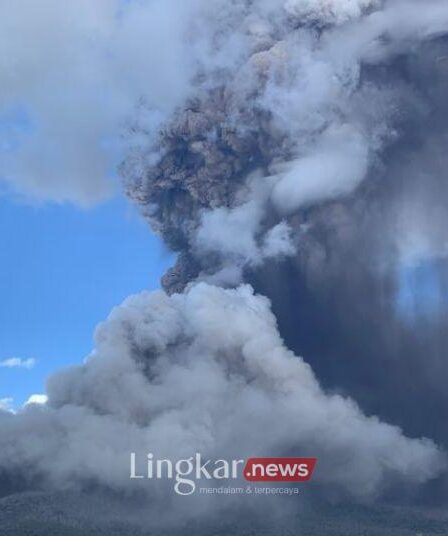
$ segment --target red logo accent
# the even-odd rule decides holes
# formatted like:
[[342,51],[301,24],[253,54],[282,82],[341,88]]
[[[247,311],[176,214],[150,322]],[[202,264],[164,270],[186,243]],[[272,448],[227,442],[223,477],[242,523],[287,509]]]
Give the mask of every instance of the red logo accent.
[[310,480],[313,474],[317,462],[317,458],[251,458],[247,460],[243,473],[246,480],[256,482],[305,482]]

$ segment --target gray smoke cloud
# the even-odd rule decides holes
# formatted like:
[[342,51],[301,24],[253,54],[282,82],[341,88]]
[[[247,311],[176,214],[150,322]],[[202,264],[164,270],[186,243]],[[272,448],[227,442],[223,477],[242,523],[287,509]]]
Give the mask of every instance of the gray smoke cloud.
[[29,482],[44,479],[45,484],[65,488],[95,483],[123,492],[148,487],[148,482],[129,480],[129,456],[132,451],[144,456],[148,452],[175,460],[199,452],[204,455],[238,459],[250,456],[296,453],[313,454],[319,457],[318,483],[352,496],[365,499],[377,495],[393,482],[422,483],[436,476],[445,465],[445,457],[431,441],[406,439],[398,428],[382,423],[375,417],[366,417],[352,400],[323,392],[309,365],[283,345],[267,298],[254,295],[250,285],[228,290],[202,283],[195,285],[187,292],[169,297],[163,292],[145,293],[128,298],[97,330],[95,350],[84,365],[62,371],[49,380],[47,405],[27,407],[19,416],[5,415],[0,416],[2,431],[0,465],[1,470],[21,473],[25,467]]
[[[142,204],[150,221],[173,248],[193,252],[199,240],[198,265],[210,273],[218,272],[219,256],[222,264],[228,264],[228,256],[240,256],[244,248],[248,264],[263,257],[261,244],[268,229],[302,209],[349,195],[358,188],[385,150],[396,141],[403,110],[417,105],[418,97],[411,86],[400,79],[385,83],[376,72],[420,43],[433,39],[447,29],[447,8],[440,2],[432,2],[425,10],[418,2],[263,2],[259,3],[235,2],[229,5],[217,1],[201,6],[196,25],[206,28],[201,47],[209,53],[198,69],[196,93],[162,130],[156,143],[134,151],[123,167],[130,196]],[[213,261],[208,267],[203,254],[207,249]],[[279,253],[291,252],[292,247],[281,247]],[[237,225],[244,230],[237,234],[231,229]],[[259,179],[253,178],[253,171],[259,171]]]
[[[299,452],[319,456],[318,491],[337,491],[360,500],[375,499],[397,485],[424,484],[445,473],[444,453],[435,443],[444,441],[445,368],[439,351],[446,341],[446,320],[442,313],[409,326],[403,316],[406,273],[427,262],[439,294],[445,272],[448,191],[444,182],[446,113],[448,5],[443,1],[293,0],[194,0],[186,2],[136,2],[122,18],[119,32],[107,33],[106,44],[114,43],[111,63],[140,74],[130,93],[107,74],[102,81],[137,105],[137,115],[128,132],[129,153],[121,168],[127,193],[138,204],[153,228],[179,256],[177,265],[162,278],[165,291],[131,297],[97,330],[96,348],[84,365],[57,373],[48,383],[48,404],[29,406],[17,415],[1,413],[0,473],[21,475],[25,486],[44,485],[54,487],[99,485],[128,494],[135,489],[127,477],[129,452],[153,452],[165,457],[189,456],[197,450],[211,456],[285,455]],[[120,114],[100,126],[108,132],[122,122],[130,107],[119,105]],[[107,62],[101,54],[90,67]],[[142,41],[151,57],[142,56]],[[137,60],[124,67],[127,56]]]
[[[130,197],[138,202],[151,224],[180,255],[176,266],[166,274],[162,281],[167,292],[179,292],[195,278],[229,287],[249,280],[258,291],[269,296],[287,344],[309,361],[326,387],[350,394],[368,411],[402,426],[412,435],[428,435],[447,442],[445,385],[448,371],[443,364],[446,344],[447,193],[445,175],[447,61],[447,7],[443,2],[392,1],[357,3],[346,2],[238,2],[220,7],[219,21],[211,16],[204,5],[209,53],[196,77],[196,95],[186,101],[159,133],[158,141],[132,153],[122,167]],[[265,245],[272,232],[276,238],[273,249]]]

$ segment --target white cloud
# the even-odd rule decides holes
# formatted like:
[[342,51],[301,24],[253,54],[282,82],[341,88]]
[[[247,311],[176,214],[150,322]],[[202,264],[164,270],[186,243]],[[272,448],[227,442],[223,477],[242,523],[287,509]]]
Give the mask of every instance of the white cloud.
[[0,401],[0,412],[3,411],[5,411],[11,413],[13,412],[13,399],[9,397],[7,398],[1,398]]
[[29,406],[27,405],[34,404],[43,405],[47,403],[48,399],[47,395],[43,394],[32,394],[25,403],[24,406]]
[[14,357],[0,361],[0,367],[5,368],[22,368],[30,370],[35,366],[36,362],[35,358],[28,358],[26,359]]

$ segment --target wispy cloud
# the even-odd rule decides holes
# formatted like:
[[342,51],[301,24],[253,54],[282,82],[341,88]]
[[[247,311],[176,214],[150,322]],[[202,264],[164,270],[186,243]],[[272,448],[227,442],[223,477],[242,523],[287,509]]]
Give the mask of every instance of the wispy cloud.
[[12,408],[13,403],[13,399],[11,398],[0,398],[0,411],[5,411],[12,412],[13,410],[13,406]]
[[25,403],[24,406],[26,406],[32,404],[38,404],[42,405],[47,403],[48,399],[47,395],[43,394],[32,394]]
[[25,359],[14,357],[0,361],[0,367],[5,368],[24,368],[29,370],[33,368],[36,363],[36,359],[32,358]]
[[16,414],[20,410],[25,408],[30,405],[44,405],[47,403],[48,399],[47,395],[43,394],[32,394],[21,407],[14,404],[14,400],[12,397],[8,397],[0,398],[0,412],[7,412]]

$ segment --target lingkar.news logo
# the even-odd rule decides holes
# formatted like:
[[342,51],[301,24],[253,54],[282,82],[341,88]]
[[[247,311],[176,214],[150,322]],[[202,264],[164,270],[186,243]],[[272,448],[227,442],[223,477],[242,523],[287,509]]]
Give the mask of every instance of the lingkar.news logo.
[[165,479],[174,480],[174,491],[180,495],[190,495],[195,492],[197,482],[203,480],[224,480],[237,479],[241,477],[250,482],[276,482],[297,483],[308,482],[312,477],[317,462],[317,458],[254,458],[234,460],[227,460],[223,459],[213,460],[209,459],[204,461],[200,453],[188,458],[180,459],[174,462],[169,459],[155,459],[153,453],[148,453],[144,461],[138,460],[136,452],[130,454],[130,479]]

